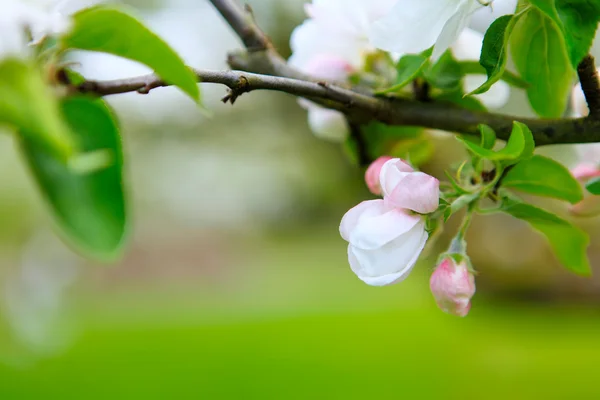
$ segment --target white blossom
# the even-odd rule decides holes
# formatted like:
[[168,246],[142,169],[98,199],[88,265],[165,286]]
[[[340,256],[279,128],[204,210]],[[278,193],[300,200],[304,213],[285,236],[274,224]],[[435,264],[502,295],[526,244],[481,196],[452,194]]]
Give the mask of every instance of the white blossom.
[[[368,33],[372,23],[384,15],[393,5],[395,0],[315,0],[306,6],[306,11],[309,17],[305,22],[294,30],[291,37],[291,46],[293,53],[289,60],[289,64],[299,70],[316,78],[331,81],[345,82],[351,74],[359,71],[363,68],[366,56],[376,50],[369,42]],[[317,136],[334,141],[343,141],[350,132],[344,117],[340,112],[329,110],[307,101],[301,101],[301,105],[308,110],[310,127]]]
[[425,218],[419,215],[412,215],[405,210],[388,205],[381,199],[362,202],[344,215],[340,225],[340,233],[343,239],[349,242],[348,249],[348,258],[352,270],[361,280],[370,285],[377,286],[387,285],[399,282],[406,278],[414,266],[428,239],[428,235],[425,229]]
[[420,53],[434,45],[432,58],[436,59],[456,41],[461,33],[467,26],[473,12],[483,5],[477,0],[399,0],[387,14],[373,24],[370,30],[370,38],[373,45],[380,49],[401,54],[412,53]]

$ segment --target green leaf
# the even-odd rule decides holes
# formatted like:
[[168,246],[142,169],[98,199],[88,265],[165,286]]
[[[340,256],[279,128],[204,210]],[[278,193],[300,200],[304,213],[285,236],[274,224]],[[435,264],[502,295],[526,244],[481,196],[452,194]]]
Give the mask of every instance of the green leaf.
[[377,94],[383,94],[395,92],[401,89],[414,80],[422,71],[427,64],[428,58],[422,55],[416,55],[410,54],[402,57],[399,61],[396,68],[397,72],[396,84],[389,88],[377,92]]
[[497,152],[483,147],[469,140],[462,137],[457,137],[472,153],[479,157],[493,161],[505,161],[505,165],[513,163],[520,159],[531,157],[532,152],[531,143],[533,140],[530,130],[524,125],[518,122],[514,122],[512,131],[508,141],[505,147]]
[[[505,69],[500,76],[500,80],[505,82],[510,85],[517,88],[524,89],[528,88],[529,84],[518,75],[506,69]],[[462,69],[463,75],[487,75],[486,71],[482,65],[477,61],[460,61],[459,63]]]
[[431,159],[431,158],[434,153],[434,147],[431,140],[427,136],[423,135],[422,136],[412,139],[399,140],[386,154],[390,156],[404,159],[409,161],[412,165],[417,166],[421,165]]
[[45,83],[39,70],[23,61],[15,59],[6,59],[0,63],[0,124],[5,124],[14,128],[28,140],[35,143],[65,163],[75,150],[75,144],[69,129],[62,119],[58,103],[49,86]]
[[495,146],[496,140],[496,135],[493,129],[486,125],[482,124],[478,126],[481,134],[481,147],[485,149],[489,149],[491,150]]
[[446,208],[444,215],[444,223],[454,214],[475,201],[477,201],[481,195],[478,193],[467,193],[469,194],[464,194],[460,196],[455,200],[451,203],[450,207]]
[[518,15],[507,15],[497,18],[487,30],[484,37],[479,63],[486,71],[488,78],[486,82],[469,94],[479,94],[487,92],[493,84],[500,80],[506,69],[507,58],[508,40],[515,25],[522,13]]
[[502,180],[502,186],[515,189],[531,194],[555,198],[567,201],[573,204],[577,203],[583,199],[583,193],[580,185],[577,181],[571,174],[568,169],[561,164],[551,159],[538,155],[536,155],[529,159],[519,162],[510,169]]
[[600,195],[600,177],[595,177],[597,178],[590,179],[585,185],[588,192],[594,195]]
[[196,101],[200,101],[200,94],[196,78],[192,70],[187,67],[177,53],[160,38],[133,17],[119,10],[103,6],[99,6],[82,10],[73,16],[74,24],[73,28],[67,36],[63,38],[63,46],[67,48],[104,52],[130,59],[144,64],[153,69],[165,82],[177,86]]
[[591,48],[600,19],[600,2],[592,0],[529,0],[532,5],[542,12],[554,22],[560,29],[565,41],[568,54],[572,66],[575,70],[578,65]]
[[535,112],[542,117],[552,118],[561,116],[565,111],[574,73],[568,54],[564,38],[560,29],[553,20],[537,8],[529,8],[523,15],[516,24],[510,38],[511,51],[516,68],[523,78],[531,85],[527,90],[528,99]]
[[425,74],[425,79],[434,87],[445,90],[453,90],[460,89],[463,73],[460,63],[457,62],[450,51],[446,51],[440,58]]
[[[423,129],[417,127],[395,126],[389,126],[376,121],[373,121],[368,124],[361,127],[367,150],[371,159],[375,159],[382,155],[391,155],[397,145],[404,142],[409,142],[418,147],[418,142],[422,136]],[[420,155],[412,153],[417,159],[421,159]],[[397,151],[402,151],[402,147],[398,147]],[[411,141],[416,140],[415,143]]]
[[553,214],[529,204],[527,204],[511,199],[506,199],[501,211],[528,222],[533,228],[541,233],[546,237],[560,262],[568,269],[580,275],[591,275],[591,270],[587,256],[586,249],[589,243],[589,237],[585,232],[566,221]]
[[520,159],[527,159],[532,157],[534,153],[535,149],[535,141],[532,133],[528,126],[518,121],[513,121],[513,132],[518,129],[521,130],[523,137],[524,141],[524,145],[523,150],[521,154]]
[[[62,104],[62,113],[76,135],[84,152],[78,162],[71,166],[65,166],[34,141],[25,138],[20,142],[22,152],[39,187],[67,241],[85,254],[103,261],[111,261],[120,256],[127,224],[125,198],[123,184],[123,162],[119,131],[111,112],[102,101],[81,97],[65,99]],[[105,167],[108,160],[111,166]]]

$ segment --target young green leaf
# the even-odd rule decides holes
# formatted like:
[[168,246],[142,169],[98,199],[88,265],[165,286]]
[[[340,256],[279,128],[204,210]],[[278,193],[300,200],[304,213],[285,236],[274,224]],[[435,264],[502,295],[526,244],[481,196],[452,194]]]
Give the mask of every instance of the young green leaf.
[[446,51],[440,58],[425,74],[425,79],[434,87],[445,90],[455,90],[460,88],[463,75],[464,75],[460,64],[455,60],[450,51]]
[[419,166],[431,159],[431,158],[434,153],[434,147],[430,138],[424,135],[417,137],[418,138],[401,140],[397,141],[386,154],[390,156],[404,159],[409,161],[412,165]]
[[35,143],[65,163],[74,151],[76,146],[69,128],[63,121],[57,101],[50,88],[44,81],[39,70],[23,61],[15,59],[6,59],[0,63],[0,126],[5,124],[14,128],[28,140]]
[[528,126],[518,121],[513,121],[513,132],[518,129],[520,130],[523,136],[524,142],[523,150],[521,154],[520,159],[527,159],[532,157],[534,153],[535,149],[535,141],[532,133]]
[[72,165],[68,166],[61,163],[36,142],[24,137],[20,143],[23,154],[35,178],[44,197],[51,209],[58,225],[66,236],[68,242],[87,255],[103,261],[111,261],[119,256],[125,236],[127,218],[123,182],[123,162],[119,131],[111,112],[102,101],[85,98],[68,98],[62,102],[62,113],[76,135],[82,148],[84,158]]
[[589,243],[589,237],[585,232],[566,221],[553,214],[529,204],[524,203],[511,199],[506,199],[501,211],[528,222],[533,228],[541,233],[546,237],[560,262],[568,269],[580,275],[591,275],[591,270],[587,256],[586,249]]
[[469,95],[485,93],[489,90],[492,85],[501,79],[505,71],[508,56],[507,52],[508,46],[508,40],[516,23],[522,14],[516,15],[507,15],[497,18],[487,30],[483,41],[482,50],[479,62],[481,66],[485,69],[488,78],[486,82],[469,94]]
[[[485,68],[477,61],[460,61],[459,63],[462,69],[463,75],[487,75]],[[524,89],[528,88],[529,84],[518,75],[506,69],[501,75],[500,80],[505,82],[510,85],[517,88]]]
[[377,94],[384,94],[396,92],[404,87],[415,79],[422,71],[427,64],[428,58],[422,55],[416,55],[410,54],[402,57],[399,61],[396,67],[397,73],[396,84],[389,88],[377,92]]
[[589,0],[529,0],[529,2],[551,19],[560,29],[565,41],[570,61],[575,70],[583,58],[589,51],[592,45],[600,19],[600,2]]
[[200,94],[195,75],[172,48],[135,18],[119,10],[103,6],[99,6],[82,10],[73,16],[74,24],[73,28],[70,32],[62,41],[63,47],[77,49],[104,52],[130,59],[144,64],[153,69],[164,81],[177,86],[196,101],[200,101]]
[[527,90],[528,99],[535,112],[540,116],[549,118],[562,116],[566,108],[568,96],[571,89],[574,71],[571,65],[563,35],[560,29],[553,20],[537,8],[531,8],[526,11],[515,25],[510,38],[510,48],[516,68],[521,75],[530,85]]
[[482,148],[491,150],[495,146],[496,140],[496,135],[493,129],[486,125],[482,124],[478,126],[481,134],[481,146]]
[[577,181],[571,174],[568,169],[561,164],[551,159],[538,155],[536,155],[529,159],[519,162],[510,169],[502,180],[502,185],[505,187],[515,189],[536,195],[555,198],[567,201],[573,204],[577,203],[583,199],[583,193],[580,185]]
[[444,213],[444,223],[454,214],[475,201],[479,199],[481,193],[467,193],[469,194],[464,194],[460,196],[455,200],[453,201],[449,207],[447,207]]
[[508,165],[516,162],[517,160],[531,157],[532,149],[531,150],[532,135],[528,128],[521,123],[515,122],[513,125],[513,129],[506,145],[504,148],[498,151],[494,151],[479,145],[462,137],[457,137],[472,153],[479,157],[493,161],[503,161],[505,165]]
[[600,177],[596,177],[588,181],[585,186],[588,192],[594,195],[600,195]]

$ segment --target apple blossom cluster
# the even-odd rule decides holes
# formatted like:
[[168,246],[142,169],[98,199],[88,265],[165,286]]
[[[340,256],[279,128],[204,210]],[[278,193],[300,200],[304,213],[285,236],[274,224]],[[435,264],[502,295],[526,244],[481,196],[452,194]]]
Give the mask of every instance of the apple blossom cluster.
[[439,202],[439,180],[429,175],[415,170],[403,160],[383,157],[374,162],[367,171],[365,176],[367,185],[374,194],[383,194],[383,199],[365,201],[348,211],[344,216],[340,225],[341,236],[348,242],[348,256],[351,268],[359,278],[369,285],[380,286],[396,283],[406,278],[414,266],[428,239],[426,228],[426,215],[437,210]]
[[[397,283],[405,279],[414,267],[428,240],[427,218],[438,209],[440,196],[439,181],[428,174],[418,171],[401,159],[382,156],[371,164],[365,174],[366,185],[373,194],[382,195],[383,199],[369,200],[361,203],[347,212],[342,219],[340,226],[340,234],[348,243],[348,258],[352,271],[364,282],[373,286],[382,286]],[[474,277],[464,250],[450,248],[457,253],[445,254],[431,278],[431,290],[440,308],[447,313],[465,317],[470,309],[470,299],[475,293]]]
[[[331,82],[346,83],[352,77],[359,76],[364,72],[370,57],[378,57],[378,61],[390,63],[389,67],[394,70],[392,63],[407,53],[419,53],[429,48],[435,43],[434,60],[449,47],[458,61],[475,61],[479,59],[482,47],[483,35],[479,32],[465,27],[471,12],[482,6],[476,1],[435,0],[421,1],[374,0],[370,1],[315,0],[305,7],[308,19],[294,30],[291,37],[291,46],[293,53],[289,60],[290,65],[315,78]],[[300,103],[308,112],[308,120],[311,130],[320,138],[332,141],[342,141],[349,135],[349,128],[343,113],[324,108],[307,100],[301,99]],[[501,81],[494,84],[488,92],[474,96],[487,107],[499,108],[505,105],[509,97],[509,85]],[[485,75],[467,74],[464,80],[464,91],[471,92],[485,82]]]

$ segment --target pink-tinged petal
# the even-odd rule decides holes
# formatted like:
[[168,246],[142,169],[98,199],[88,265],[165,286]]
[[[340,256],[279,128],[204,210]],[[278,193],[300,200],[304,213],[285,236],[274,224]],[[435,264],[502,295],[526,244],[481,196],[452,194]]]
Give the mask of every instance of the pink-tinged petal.
[[353,73],[354,69],[350,63],[338,56],[327,54],[319,54],[310,59],[304,67],[302,71],[318,79],[343,82],[347,80],[349,75]]
[[439,203],[439,181],[435,178],[427,174],[420,172],[416,172],[406,175],[394,189],[385,199],[388,204],[392,206],[411,210],[423,214],[431,213],[438,209]]
[[384,246],[370,250],[361,249],[351,245],[348,248],[348,255],[351,268],[356,275],[364,282],[373,286],[382,286],[400,282],[406,278],[412,270],[427,241],[428,237],[423,220],[408,232],[398,237]]
[[471,306],[470,301],[476,291],[474,277],[473,273],[469,271],[468,266],[465,262],[458,264],[450,257],[446,257],[438,266],[432,275],[430,281],[430,288],[438,306],[443,311],[447,313],[463,317],[467,315]]
[[367,186],[371,192],[376,195],[381,195],[382,191],[381,192],[380,180],[381,170],[384,164],[388,161],[392,159],[392,157],[386,156],[381,156],[371,164],[368,168],[365,173],[365,181]]
[[388,160],[382,167],[380,173],[380,185],[383,196],[386,196],[391,193],[404,177],[409,173],[414,172],[414,169],[409,164],[398,158]]
[[583,181],[600,176],[600,168],[594,164],[586,163],[579,163],[575,168],[571,169],[571,173],[575,179]]
[[385,245],[399,236],[409,231],[421,221],[420,217],[415,215],[409,215],[401,210],[386,206],[383,200],[373,200],[365,201],[361,203],[347,212],[342,219],[340,226],[340,233],[342,238],[357,248],[368,250],[378,248]]

